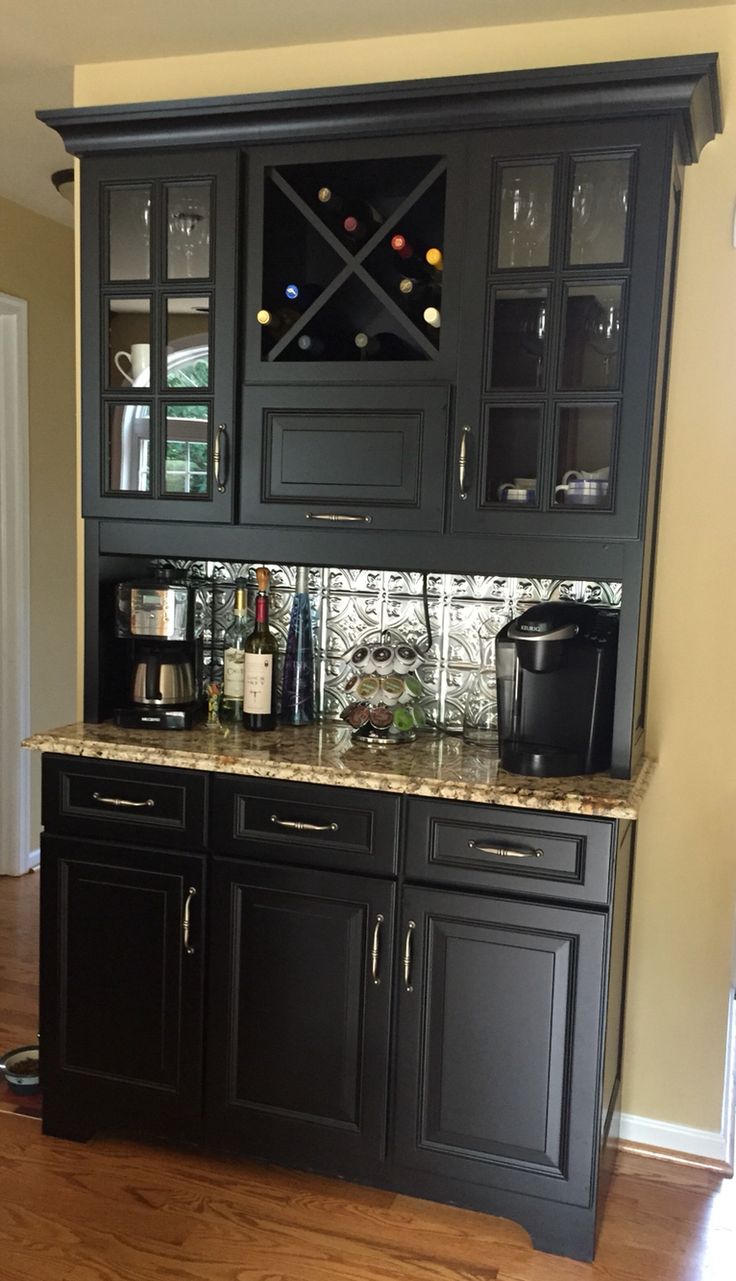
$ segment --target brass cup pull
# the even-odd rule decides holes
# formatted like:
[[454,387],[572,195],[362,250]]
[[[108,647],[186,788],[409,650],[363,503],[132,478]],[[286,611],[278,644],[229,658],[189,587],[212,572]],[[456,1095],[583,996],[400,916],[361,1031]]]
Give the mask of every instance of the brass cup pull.
[[360,514],[321,513],[305,512],[305,519],[310,520],[331,522],[354,523],[364,523],[368,524],[372,523],[372,516]]
[[123,798],[105,796],[96,791],[93,794],[93,799],[102,804],[112,806],[118,808],[122,807],[129,808],[151,808],[155,805],[155,801],[150,798],[141,801],[137,801]]
[[324,832],[328,831],[337,832],[340,826],[335,822],[324,824],[318,824],[297,820],[288,820],[280,818],[275,814],[270,815],[270,821],[276,825],[288,829],[303,832]]
[[195,950],[194,946],[190,942],[190,913],[192,900],[196,897],[197,891],[195,887],[190,886],[188,889],[183,912],[182,927],[183,945],[185,953],[189,955],[194,954]]
[[405,939],[403,959],[404,981],[405,989],[408,993],[413,991],[412,978],[412,936],[417,924],[411,919],[408,923]]
[[471,427],[466,424],[462,427],[461,434],[458,467],[459,496],[461,500],[466,500],[468,496],[466,488],[467,448],[468,437],[471,431]]
[[381,934],[381,927],[385,917],[381,914],[377,914],[373,935],[371,954],[371,974],[374,985],[380,985],[381,981],[379,973],[380,948]]
[[541,858],[545,855],[543,849],[518,849],[496,845],[488,845],[472,840],[468,840],[468,847],[483,853],[489,854],[503,858]]
[[219,423],[217,429],[214,447],[214,476],[218,491],[223,494],[226,489],[229,467],[229,443],[226,424]]

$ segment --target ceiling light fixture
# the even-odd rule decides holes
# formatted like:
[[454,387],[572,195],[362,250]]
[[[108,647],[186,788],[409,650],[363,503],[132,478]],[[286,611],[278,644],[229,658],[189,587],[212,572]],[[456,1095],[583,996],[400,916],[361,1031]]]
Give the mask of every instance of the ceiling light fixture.
[[63,198],[73,204],[74,198],[74,172],[73,167],[56,171],[51,176],[51,180],[55,188]]

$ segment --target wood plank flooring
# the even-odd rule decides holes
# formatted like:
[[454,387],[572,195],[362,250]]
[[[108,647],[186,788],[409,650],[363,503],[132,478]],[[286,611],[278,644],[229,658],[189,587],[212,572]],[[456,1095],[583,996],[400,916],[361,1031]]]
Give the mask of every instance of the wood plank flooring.
[[[505,1220],[276,1168],[107,1137],[82,1145],[42,1137],[37,1120],[0,1112],[0,1281],[733,1281],[736,1276],[736,1186],[711,1173],[622,1152],[613,1178],[595,1264],[587,1265],[533,1251],[522,1228]],[[35,1037],[36,1008],[35,953],[38,876],[0,880],[0,1040],[5,1047]]]

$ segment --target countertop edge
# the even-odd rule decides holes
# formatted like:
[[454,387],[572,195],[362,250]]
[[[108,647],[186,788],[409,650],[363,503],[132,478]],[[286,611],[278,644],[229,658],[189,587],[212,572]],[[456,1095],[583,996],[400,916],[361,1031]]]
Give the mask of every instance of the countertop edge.
[[252,756],[243,757],[211,749],[204,760],[202,754],[178,750],[174,747],[146,746],[139,744],[113,744],[95,738],[93,731],[83,738],[78,727],[67,727],[57,730],[35,733],[24,739],[21,745],[30,750],[95,759],[100,759],[288,781],[302,782],[440,799],[490,804],[609,819],[635,820],[655,766],[652,758],[645,758],[633,780],[611,780],[611,789],[629,788],[626,797],[587,795],[579,789],[564,791],[564,780],[525,780],[520,775],[518,784],[508,782],[506,777],[496,782],[481,785],[456,779],[429,779],[418,773],[414,779],[382,768],[380,773],[341,769],[339,764],[304,763],[286,759],[276,762]]

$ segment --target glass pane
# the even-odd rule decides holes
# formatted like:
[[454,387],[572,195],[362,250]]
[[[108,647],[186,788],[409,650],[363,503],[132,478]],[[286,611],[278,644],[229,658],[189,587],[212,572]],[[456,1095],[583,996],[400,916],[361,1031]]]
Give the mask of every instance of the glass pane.
[[559,410],[554,500],[556,505],[574,508],[610,508],[610,477],[615,418],[615,407],[608,406],[569,407]]
[[120,405],[107,405],[107,492],[128,492],[149,493],[151,488],[150,467],[150,406],[146,404],[127,403]]
[[151,186],[141,186],[133,188],[112,187],[109,191],[108,218],[109,240],[108,280],[150,280]]
[[165,428],[164,493],[171,495],[207,496],[209,488],[209,464],[210,448],[209,407],[202,404],[170,404],[166,405]]
[[498,263],[499,268],[522,268],[547,266],[549,262],[552,200],[554,176],[554,164],[538,165],[502,165],[501,170],[501,202],[499,226]]
[[171,185],[168,189],[167,212],[167,275],[169,279],[206,278],[210,276],[210,227],[211,183]]
[[166,337],[166,386],[178,388],[208,388],[210,375],[210,299],[205,297],[167,298]]
[[108,301],[107,332],[108,336],[107,359],[107,386],[113,390],[132,386],[146,388],[150,387],[150,323],[151,303],[149,298],[115,298]]
[[544,288],[537,289],[499,290],[495,294],[491,366],[491,386],[506,388],[537,388],[542,386],[544,381],[546,344],[548,328],[548,291]]
[[493,407],[489,412],[486,436],[486,454],[484,502],[521,506],[537,505],[537,474],[542,407],[533,406]]
[[619,263],[624,262],[628,210],[630,201],[630,158],[580,161],[574,165],[570,200],[571,210],[570,250],[569,259],[572,264]]
[[622,332],[622,287],[618,284],[586,284],[568,288],[565,315],[565,332],[562,356],[561,387],[570,390],[608,390],[618,386]]

